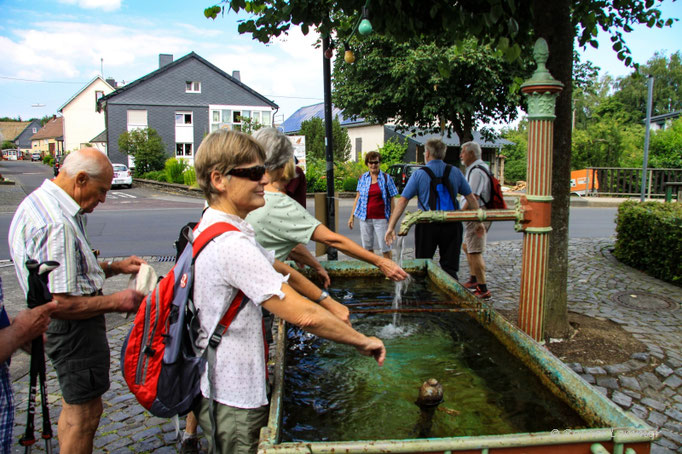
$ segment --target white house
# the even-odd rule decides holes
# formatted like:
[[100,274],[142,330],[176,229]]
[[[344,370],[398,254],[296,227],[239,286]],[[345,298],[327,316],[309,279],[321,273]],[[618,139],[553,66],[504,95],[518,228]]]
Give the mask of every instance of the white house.
[[[97,136],[105,130],[105,119],[104,112],[97,112],[97,101],[103,96],[112,92],[116,89],[100,77],[98,75],[67,101],[59,110],[64,119],[64,150],[68,152],[82,148],[87,143],[91,143],[92,139]],[[106,152],[106,148],[100,151]]]

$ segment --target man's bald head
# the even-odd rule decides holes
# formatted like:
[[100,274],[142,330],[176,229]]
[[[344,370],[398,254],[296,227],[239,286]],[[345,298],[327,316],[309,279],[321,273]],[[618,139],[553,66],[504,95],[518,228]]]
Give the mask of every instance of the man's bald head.
[[89,176],[93,178],[99,178],[112,172],[112,166],[107,156],[96,148],[85,148],[72,152],[67,155],[59,172],[65,172],[68,177],[75,178],[79,172],[84,172]]

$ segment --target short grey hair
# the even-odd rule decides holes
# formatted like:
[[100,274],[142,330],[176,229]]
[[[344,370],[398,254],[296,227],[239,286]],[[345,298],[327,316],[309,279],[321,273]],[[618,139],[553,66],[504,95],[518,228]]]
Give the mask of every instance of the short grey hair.
[[104,160],[94,159],[85,152],[87,150],[93,150],[91,149],[81,149],[67,154],[64,160],[60,171],[64,171],[69,177],[76,177],[79,172],[83,172],[92,178],[99,178],[104,174],[107,162],[111,167],[111,163],[109,159],[104,153],[100,152]]
[[482,153],[481,147],[480,146],[477,142],[473,141],[470,141],[463,144],[462,144],[461,148],[466,151],[469,150],[473,152],[474,156],[477,160],[481,159]]
[[440,160],[444,160],[447,148],[443,141],[439,139],[430,139],[425,143],[425,148],[430,154],[432,159]]
[[253,134],[253,138],[257,140],[265,150],[266,156],[264,164],[268,172],[284,167],[290,161],[294,159],[294,151],[290,140],[286,135],[274,128],[270,127],[260,129]]

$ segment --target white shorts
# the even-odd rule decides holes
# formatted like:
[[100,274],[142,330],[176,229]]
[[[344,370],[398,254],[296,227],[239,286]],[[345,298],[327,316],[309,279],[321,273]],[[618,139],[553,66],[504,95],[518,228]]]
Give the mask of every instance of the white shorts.
[[[367,219],[363,221],[359,219],[361,235],[361,240],[363,248],[370,250],[378,250],[383,253],[391,250],[391,247],[386,244],[384,239],[386,234],[388,221],[385,219]],[[375,243],[379,246],[375,248]]]

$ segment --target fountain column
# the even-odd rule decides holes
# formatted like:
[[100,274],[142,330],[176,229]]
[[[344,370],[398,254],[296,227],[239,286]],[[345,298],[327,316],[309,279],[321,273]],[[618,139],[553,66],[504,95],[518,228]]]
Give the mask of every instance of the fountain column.
[[537,341],[543,340],[545,295],[548,258],[549,234],[551,230],[551,200],[553,134],[556,98],[564,85],[552,77],[545,65],[549,55],[547,42],[541,38],[536,41],[534,49],[534,58],[537,64],[537,69],[530,79],[521,85],[521,90],[527,96],[528,106],[529,129],[527,159],[527,191],[525,200],[520,200],[526,211],[528,221],[521,227],[524,232],[519,311],[519,327]]

